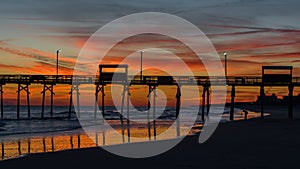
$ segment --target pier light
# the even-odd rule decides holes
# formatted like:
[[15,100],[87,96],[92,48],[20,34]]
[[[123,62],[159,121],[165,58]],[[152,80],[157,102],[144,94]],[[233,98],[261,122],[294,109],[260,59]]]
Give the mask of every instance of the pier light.
[[228,86],[227,81],[227,54],[228,53],[224,52],[225,62],[225,74],[226,86]]
[[225,76],[227,79],[227,53],[225,51],[224,55],[225,59]]
[[56,53],[56,76],[58,76],[58,58],[59,52],[60,54],[62,50],[60,49],[58,49]]
[[144,51],[142,49],[140,52],[140,79],[142,84],[142,75],[143,77],[142,72],[142,59]]

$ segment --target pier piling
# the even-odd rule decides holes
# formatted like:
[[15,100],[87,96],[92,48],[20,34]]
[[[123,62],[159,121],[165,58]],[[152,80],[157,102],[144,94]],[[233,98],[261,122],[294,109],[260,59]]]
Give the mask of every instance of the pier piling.
[[210,90],[208,89],[210,89],[208,85],[207,87],[207,91],[206,89],[207,95],[206,94],[207,98],[207,102],[206,106],[207,110],[207,117],[209,115],[210,107]]
[[261,104],[260,102],[261,106],[261,117],[263,120],[264,116],[264,98],[265,94],[264,90],[264,86],[262,85],[260,89],[260,100]]
[[289,119],[293,119],[293,101],[294,103],[293,94],[294,86],[292,85],[291,84],[288,88],[289,92],[288,95],[289,99],[288,112],[288,117]]
[[204,123],[205,119],[205,105],[206,91],[206,86],[203,86],[202,101],[202,110],[201,117],[203,118],[201,118]]
[[29,93],[30,95],[29,89],[29,85],[31,84],[23,84],[19,83],[18,85],[17,96],[17,119],[21,118],[20,117],[20,103],[21,91],[25,90],[24,91],[26,92],[27,96],[27,104],[28,118],[30,118],[30,102],[29,98],[30,100]]
[[3,104],[3,92],[4,94],[3,88],[3,84],[0,84],[0,95],[1,99],[0,97],[1,101],[1,118],[4,118],[4,110],[3,107],[4,109]]
[[71,85],[71,88],[69,93],[70,95],[69,109],[69,113],[68,118],[72,118],[71,117],[73,102],[73,93],[75,89],[76,92],[76,105],[77,103],[76,108],[77,116],[80,117],[80,109],[79,94],[80,96],[79,89],[79,85],[77,84],[73,84],[75,85]]
[[148,105],[147,109],[148,107],[147,116],[147,121],[148,135],[149,140],[151,140],[151,127],[150,118],[150,114],[151,108],[150,110],[151,106],[151,95],[152,89],[150,85],[148,87],[148,93],[147,97],[148,101]]
[[230,106],[231,104],[230,109],[230,120],[234,120],[234,109],[235,105],[234,107],[235,101],[235,85],[232,85],[231,94],[231,102]]
[[180,135],[180,119],[179,114],[180,114],[181,98],[181,90],[179,85],[177,85],[176,101],[176,133],[178,138]]
[[41,92],[42,94],[42,105],[41,118],[44,118],[44,114],[45,100],[46,92],[49,91],[50,93],[50,107],[51,105],[50,112],[50,116],[53,117],[53,95],[55,95],[54,90],[54,84],[45,84],[44,82],[43,87],[43,91]]

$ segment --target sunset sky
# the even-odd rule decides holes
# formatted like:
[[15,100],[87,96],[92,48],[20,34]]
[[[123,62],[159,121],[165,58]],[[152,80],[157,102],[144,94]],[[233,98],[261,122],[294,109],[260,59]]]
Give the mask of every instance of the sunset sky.
[[[139,12],[162,12],[172,14],[183,18],[199,27],[209,38],[223,60],[223,52],[228,52],[228,75],[261,75],[261,65],[289,65],[294,66],[294,75],[300,76],[300,14],[299,9],[300,1],[288,0],[284,1],[276,0],[261,0],[257,1],[235,0],[164,0],[158,0],[150,1],[146,0],[122,1],[113,0],[109,1],[95,0],[90,1],[76,0],[72,1],[62,0],[45,1],[31,0],[13,0],[0,2],[0,74],[55,74],[56,62],[56,50],[61,48],[59,74],[71,74],[79,52],[88,38],[102,26],[119,17]],[[248,101],[256,98],[258,90],[239,88],[237,96],[239,101]],[[14,103],[15,86],[5,86],[11,90],[6,93],[8,97],[7,104]],[[68,88],[60,87],[56,98],[66,98]],[[275,92],[279,95],[286,95],[286,89],[270,88],[269,93]],[[32,89],[38,103],[41,87],[33,85]],[[156,43],[162,42],[158,38]]]

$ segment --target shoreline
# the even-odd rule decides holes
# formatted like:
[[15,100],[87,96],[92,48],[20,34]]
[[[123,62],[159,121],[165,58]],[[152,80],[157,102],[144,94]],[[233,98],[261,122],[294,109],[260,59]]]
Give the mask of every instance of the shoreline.
[[[292,168],[298,165],[297,158],[294,154],[300,149],[300,138],[297,134],[300,130],[300,120],[289,121],[291,120],[272,120],[250,119],[243,121],[235,121],[228,123],[224,123],[220,124],[213,136],[206,142],[202,144],[197,143],[198,135],[192,136],[188,136],[180,143],[175,147],[167,152],[157,156],[143,159],[133,159],[121,157],[110,153],[99,147],[95,148],[74,149],[51,153],[32,154],[14,159],[10,159],[0,162],[0,166],[11,168],[15,167],[48,168],[75,168],[94,165],[105,166],[112,168],[119,168],[120,166],[144,168],[198,168],[202,167],[207,168],[280,168]],[[135,166],[132,165],[134,161]]]
[[[271,106],[266,108],[267,112],[271,114],[263,119],[257,118],[253,118],[245,120],[241,120],[229,121],[224,123],[220,123],[214,134],[203,144],[198,144],[198,139],[199,133],[192,135],[188,135],[183,141],[167,152],[157,156],[143,159],[129,159],[112,154],[101,148],[101,146],[75,149],[62,150],[53,152],[25,154],[15,158],[2,160],[0,163],[0,167],[17,168],[25,166],[32,168],[31,164],[41,164],[43,168],[47,167],[52,168],[78,167],[82,168],[84,163],[89,163],[96,165],[102,158],[113,162],[113,165],[106,162],[100,163],[106,166],[113,168],[121,167],[116,162],[120,160],[124,163],[130,165],[130,162],[142,161],[154,163],[148,168],[161,168],[158,164],[169,165],[174,168],[178,165],[168,164],[174,162],[172,159],[176,159],[176,163],[180,163],[181,168],[193,167],[218,168],[274,168],[279,167],[270,161],[277,159],[280,154],[285,154],[279,163],[288,166],[293,167],[296,163],[286,163],[291,160],[297,161],[296,157],[292,156],[300,147],[296,142],[300,142],[300,136],[296,136],[300,131],[300,121],[297,115],[295,120],[290,120],[286,118],[287,113],[283,112],[285,106]],[[244,109],[256,112],[260,109],[259,105],[246,105],[243,107],[237,106],[237,108]],[[258,165],[251,164],[250,167],[244,159],[250,159],[254,161],[259,161]],[[108,145],[111,146],[128,146],[136,144],[148,144],[141,141],[140,143],[131,143],[124,145]],[[74,161],[70,163],[70,159],[77,159],[83,163],[78,163]],[[292,140],[293,142],[292,146],[288,144],[284,145],[283,143],[288,143]],[[205,159],[205,162],[200,165],[197,163]],[[184,153],[184,159],[177,158]],[[61,163],[59,166],[52,164],[57,162]],[[280,133],[284,133],[284,137],[280,137]],[[222,166],[215,162],[226,164]],[[228,164],[229,159],[234,160]],[[294,114],[299,114],[297,110]],[[221,152],[226,150],[226,154]],[[266,162],[261,160],[266,158]],[[165,157],[167,160],[160,159]],[[202,155],[203,152],[206,156]],[[38,165],[35,166],[39,169]],[[254,150],[258,153],[253,152]],[[84,157],[83,159],[79,158]]]
[[[197,143],[198,134],[186,137],[175,147],[164,154],[153,157],[142,159],[130,159],[114,155],[109,153],[100,147],[74,149],[52,152],[31,154],[11,159],[0,161],[0,166],[13,168],[25,166],[38,168],[42,164],[48,164],[42,168],[48,167],[53,168],[78,167],[85,163],[90,163],[94,165],[101,162],[104,166],[109,166],[112,168],[119,168],[118,164],[111,164],[101,161],[102,158],[115,163],[120,160],[125,164],[136,163],[143,161],[154,164],[146,167],[153,168],[161,168],[158,164],[167,165],[174,168],[177,167],[172,159],[175,158],[176,164],[180,163],[179,168],[201,167],[212,168],[283,168],[279,165],[291,166],[286,168],[291,168],[296,165],[297,160],[297,156],[293,156],[300,148],[297,144],[300,140],[300,136],[296,136],[300,131],[300,119],[288,120],[282,110],[285,107],[277,108],[270,108],[270,116],[267,116],[263,119],[258,118],[252,119],[231,121],[224,123],[220,123],[216,131],[208,141],[202,144]],[[75,163],[68,163],[69,158],[78,158]],[[259,106],[246,110],[257,111]],[[258,164],[252,164],[247,159],[254,161]],[[57,165],[51,164],[59,162],[63,164]],[[205,159],[204,163],[200,164],[201,159]],[[183,160],[177,157],[184,155]],[[222,166],[215,163],[220,163],[225,164]],[[283,144],[291,142],[293,144]],[[167,160],[160,159],[165,157]],[[245,110],[246,107],[240,108]],[[228,161],[233,160],[230,164]],[[277,158],[281,156],[281,160]],[[84,156],[84,159],[79,158]],[[130,143],[131,145],[137,143]],[[270,162],[274,160],[276,162]],[[289,161],[294,161],[289,163]]]
[[[21,153],[20,148],[20,147],[24,147],[23,148],[27,146],[24,142],[30,142],[28,141],[32,139],[34,140],[38,140],[43,141],[41,142],[47,142],[47,140],[51,139],[53,143],[53,139],[60,137],[60,138],[64,137],[65,139],[64,144],[66,144],[65,146],[63,145],[55,145],[48,143],[48,145],[45,145],[45,143],[44,144],[44,150],[45,153],[50,153],[51,151],[47,151],[47,152],[45,150],[49,147],[54,147],[69,146],[70,143],[68,142],[69,138],[74,140],[74,137],[80,137],[78,136],[85,138],[85,140],[81,142],[80,147],[79,145],[77,146],[81,148],[84,147],[98,147],[97,145],[91,146],[91,140],[86,140],[87,135],[86,135],[79,129],[81,132],[76,134],[76,129],[75,131],[71,130],[61,130],[65,133],[58,133],[61,131],[45,132],[35,133],[36,137],[31,137],[31,136],[26,139],[26,137],[20,139],[20,138],[15,141],[8,141],[9,144],[13,144],[18,142],[18,144],[22,143],[22,146],[18,145],[20,146],[19,148],[15,147],[16,153],[20,153],[17,156],[13,155],[14,156],[4,158],[3,160],[18,158],[21,156],[29,156],[32,154],[39,153],[43,150],[36,150],[36,152],[34,152],[26,153],[26,151]],[[199,124],[195,122],[195,125],[191,130],[189,135],[193,134],[194,135],[201,130],[202,126],[202,124],[199,129]],[[73,144],[71,147],[64,149],[52,150],[52,151],[53,152],[57,152],[62,151],[69,150],[73,149]],[[108,146],[119,145],[125,144],[120,142],[116,144],[112,143],[113,144],[108,144]],[[237,119],[236,117],[236,121],[240,121],[239,120],[243,121],[244,119],[240,117],[240,115],[239,114]],[[230,122],[230,121],[225,120],[222,122],[221,120],[221,123],[225,123]],[[18,135],[14,135],[13,134],[14,138],[18,138],[19,136]],[[39,147],[42,145],[34,145]],[[99,147],[103,146],[100,143]],[[147,142],[146,139],[145,141],[141,141],[142,142]],[[139,142],[132,142],[135,143],[140,143],[140,141]],[[12,137],[9,134],[8,137]],[[79,138],[75,138],[75,139],[79,140]],[[24,132],[21,136],[24,135]],[[226,115],[225,118],[227,119]],[[170,138],[171,139],[174,137]]]

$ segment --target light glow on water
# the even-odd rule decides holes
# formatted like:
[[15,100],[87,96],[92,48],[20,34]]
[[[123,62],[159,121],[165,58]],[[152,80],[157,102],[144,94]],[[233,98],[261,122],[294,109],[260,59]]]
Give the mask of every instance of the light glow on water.
[[[43,153],[60,151],[65,150],[92,147],[103,146],[127,143],[142,142],[158,140],[162,140],[176,138],[178,132],[176,127],[169,127],[176,121],[170,116],[166,116],[166,118],[156,120],[155,130],[152,121],[149,128],[148,123],[131,123],[129,128],[127,128],[125,119],[125,125],[122,127],[120,120],[116,120],[117,116],[112,113],[111,116],[107,116],[112,120],[106,120],[112,128],[102,131],[87,131],[93,133],[91,139],[80,127],[80,125],[74,116],[71,120],[63,118],[42,120],[42,119],[3,120],[1,120],[0,131],[1,138],[0,139],[0,159],[4,160],[5,159],[14,158],[33,153]],[[184,126],[184,119],[182,119],[179,129],[181,136],[187,134],[195,134],[201,131],[202,125],[199,115],[193,128],[187,133],[189,126]],[[244,115],[240,109],[235,109],[235,120],[240,120],[244,119]],[[228,109],[225,109],[221,122],[226,122],[229,118]],[[248,118],[255,118],[260,116],[260,114],[249,111]],[[143,118],[142,114],[139,115],[134,118]],[[130,140],[127,136],[130,131]],[[154,129],[156,133],[156,137],[154,137]],[[189,120],[188,116],[185,120]],[[164,131],[169,130],[169,133]],[[114,111],[110,110],[108,111],[112,112]]]

